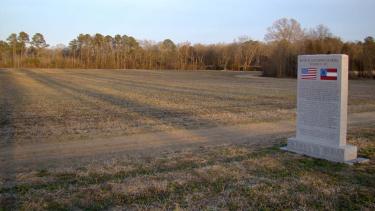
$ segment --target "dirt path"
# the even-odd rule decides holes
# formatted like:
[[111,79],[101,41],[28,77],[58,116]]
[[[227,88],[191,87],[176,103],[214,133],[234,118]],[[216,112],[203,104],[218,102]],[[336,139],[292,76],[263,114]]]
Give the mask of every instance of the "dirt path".
[[[104,139],[73,141],[58,143],[39,143],[3,146],[0,150],[0,167],[12,166],[12,173],[27,169],[69,166],[73,165],[100,159],[104,160],[119,156],[129,155],[142,156],[150,156],[168,151],[179,151],[187,148],[232,143],[249,143],[255,146],[262,146],[272,144],[273,141],[293,135],[295,130],[295,125],[294,121],[281,121],[279,122],[259,123],[231,126],[226,126],[206,129],[190,130],[178,130],[137,135]],[[369,112],[367,113],[357,113],[349,116],[349,123],[350,127],[355,127],[362,124],[375,123],[375,112]],[[2,168],[2,172],[5,173],[11,170]]]

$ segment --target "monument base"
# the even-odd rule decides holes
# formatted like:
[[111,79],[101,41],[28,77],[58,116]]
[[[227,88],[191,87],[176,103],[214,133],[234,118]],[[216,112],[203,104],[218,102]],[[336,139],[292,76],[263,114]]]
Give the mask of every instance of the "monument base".
[[322,145],[305,141],[299,140],[295,138],[289,138],[287,146],[285,150],[317,158],[324,159],[335,162],[346,163],[354,163],[357,158],[357,147],[352,145],[338,146],[337,147],[331,146]]

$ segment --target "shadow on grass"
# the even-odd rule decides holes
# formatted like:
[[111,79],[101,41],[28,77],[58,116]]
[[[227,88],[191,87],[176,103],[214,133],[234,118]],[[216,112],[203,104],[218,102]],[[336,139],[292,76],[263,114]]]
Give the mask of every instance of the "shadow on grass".
[[[271,97],[266,94],[262,92],[253,93],[251,94],[248,93],[234,92],[226,89],[224,94],[219,92],[213,86],[213,89],[197,88],[192,87],[188,86],[181,86],[166,84],[155,83],[148,81],[143,82],[136,80],[131,80],[128,78],[116,77],[112,77],[104,74],[99,76],[88,73],[79,72],[74,74],[79,76],[80,79],[92,80],[96,82],[102,83],[106,83],[110,82],[119,84],[138,89],[149,90],[155,91],[162,92],[167,94],[173,92],[177,92],[181,95],[193,97],[196,96],[202,97],[208,99],[214,99],[219,102],[222,101],[240,102],[248,105],[253,99],[248,97],[257,97],[257,103],[263,102],[264,106],[271,107],[276,107],[286,109],[294,108],[296,106],[292,103],[287,103],[289,102],[285,97],[273,96]],[[279,101],[281,100],[285,102],[281,104]],[[257,82],[252,81],[252,84]],[[221,83],[218,80],[217,83]]]
[[[15,187],[17,185],[16,170],[13,161],[15,158],[15,148],[14,144],[15,126],[13,121],[13,117],[16,116],[14,105],[20,106],[20,102],[19,98],[23,96],[25,91],[20,88],[21,87],[17,82],[14,77],[13,70],[11,71],[1,72],[2,76],[0,83],[0,88],[4,94],[1,99],[4,102],[1,102],[0,115],[0,146],[4,147],[5,151],[0,154],[0,174],[2,185],[6,186],[10,185]],[[17,205],[17,192],[11,192],[9,193],[0,195],[0,210],[11,210],[16,209]]]
[[130,100],[125,98],[112,95],[96,91],[86,88],[83,84],[78,87],[72,84],[59,82],[59,81],[41,74],[38,74],[30,70],[23,70],[21,71],[31,78],[41,83],[49,86],[54,89],[59,90],[65,89],[78,94],[87,96],[91,98],[106,102],[119,107],[124,108],[139,115],[152,119],[161,123],[165,125],[171,126],[177,129],[190,129],[189,126],[193,124],[193,128],[206,127],[212,127],[217,126],[217,123],[201,118],[196,117],[193,113],[182,111],[178,111],[170,109],[164,108],[158,108],[150,105],[144,104]]

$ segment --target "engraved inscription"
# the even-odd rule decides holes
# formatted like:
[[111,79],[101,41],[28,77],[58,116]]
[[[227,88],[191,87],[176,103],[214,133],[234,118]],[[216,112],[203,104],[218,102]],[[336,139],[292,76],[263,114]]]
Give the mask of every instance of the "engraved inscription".
[[[340,68],[339,59],[326,56],[314,56],[310,57],[301,57],[299,60],[298,100],[297,111],[297,138],[304,140],[310,140],[329,145],[336,145],[339,143],[340,131],[340,116],[341,102],[340,95],[341,91],[340,86],[340,80],[333,80],[329,81],[321,79],[319,70],[333,69],[338,71],[331,74],[338,78]],[[314,71],[306,72],[306,70],[317,70],[319,71]],[[306,75],[312,76],[314,77],[306,77]]]

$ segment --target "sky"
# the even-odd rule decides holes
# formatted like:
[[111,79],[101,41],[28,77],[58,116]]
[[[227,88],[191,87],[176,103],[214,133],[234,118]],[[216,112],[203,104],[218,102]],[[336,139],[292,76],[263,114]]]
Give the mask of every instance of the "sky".
[[43,33],[48,44],[53,45],[62,43],[66,45],[80,33],[87,33],[91,34],[100,33],[104,35],[126,34],[141,40],[148,40],[161,41],[167,38],[171,39],[176,43],[189,41],[193,43],[207,43],[231,42],[240,36],[246,35],[255,40],[263,40],[268,27],[276,20],[284,17],[293,18],[300,22],[303,28],[310,28],[322,23],[330,28],[333,34],[340,37],[345,41],[353,41],[362,40],[367,36],[375,36],[375,0],[226,0],[0,0],[0,40],[5,40],[11,33],[24,31],[31,35],[38,32]]

